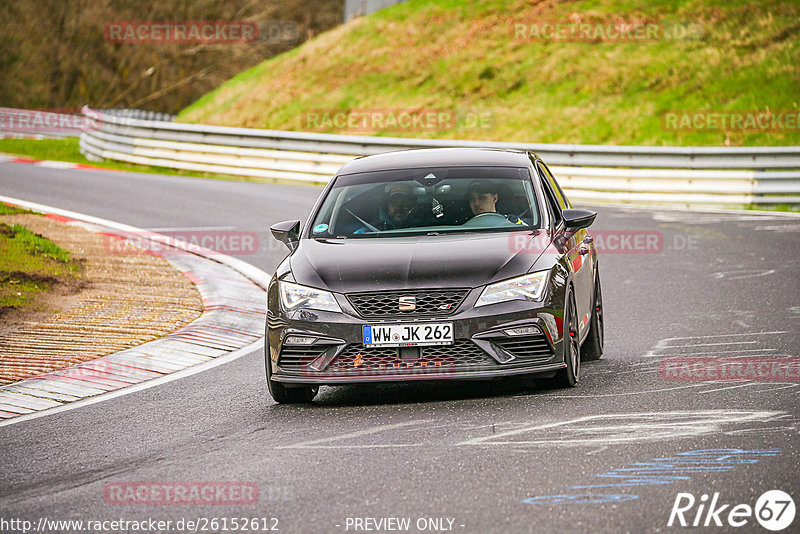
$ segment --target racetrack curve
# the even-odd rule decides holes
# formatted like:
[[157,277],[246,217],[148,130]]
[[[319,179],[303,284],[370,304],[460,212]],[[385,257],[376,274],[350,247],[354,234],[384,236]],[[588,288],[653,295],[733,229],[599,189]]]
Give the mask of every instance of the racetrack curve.
[[[599,251],[606,319],[606,354],[599,362],[584,362],[580,384],[571,390],[547,390],[528,380],[323,388],[312,406],[278,406],[270,400],[265,383],[263,354],[259,351],[201,373],[96,404],[0,428],[0,519],[99,520],[121,519],[277,518],[280,533],[354,532],[352,518],[408,517],[415,533],[418,518],[451,518],[454,532],[652,532],[665,530],[677,493],[719,494],[719,503],[753,505],[764,491],[778,489],[800,498],[798,380],[736,382],[667,380],[658,373],[661,360],[668,357],[797,358],[800,354],[800,218],[744,213],[723,214],[647,209],[598,207],[599,217],[591,230],[609,246],[622,239],[635,246],[635,231],[654,237],[657,246],[619,253]],[[305,218],[320,188],[102,171],[63,171],[21,164],[0,164],[0,194],[159,231],[257,231],[260,249],[254,254],[227,252],[271,273],[287,251],[268,236],[267,226],[279,220]],[[236,481],[257,483],[260,495],[254,505],[121,505],[105,500],[104,487],[123,481]],[[761,529],[752,517],[744,532]],[[712,531],[736,531],[727,524]],[[685,517],[694,521],[696,506]]]

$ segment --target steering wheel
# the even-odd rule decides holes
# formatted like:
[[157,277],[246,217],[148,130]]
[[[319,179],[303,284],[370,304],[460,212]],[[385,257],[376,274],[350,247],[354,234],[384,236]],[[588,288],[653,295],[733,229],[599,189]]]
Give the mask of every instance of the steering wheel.
[[494,212],[486,212],[474,216],[461,226],[473,226],[480,225],[493,222],[498,223],[502,221],[504,223],[509,223],[508,219],[504,215]]

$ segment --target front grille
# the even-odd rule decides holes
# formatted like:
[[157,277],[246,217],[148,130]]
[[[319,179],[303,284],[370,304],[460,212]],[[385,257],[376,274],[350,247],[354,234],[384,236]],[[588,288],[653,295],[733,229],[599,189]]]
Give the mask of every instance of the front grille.
[[457,340],[453,345],[441,346],[419,347],[419,358],[409,358],[401,357],[401,350],[397,348],[368,348],[361,344],[351,344],[334,360],[328,370],[334,374],[361,375],[407,373],[444,373],[483,367],[497,367],[496,361],[469,340]]
[[[421,290],[378,292],[347,294],[348,299],[355,309],[362,317],[369,318],[404,317],[437,316],[447,316],[455,312],[468,293],[467,289],[454,289],[450,290]],[[400,297],[414,296],[416,308],[412,311],[399,311]]]
[[491,341],[514,356],[520,358],[549,358],[553,355],[550,347],[544,335],[522,336],[492,339]]
[[406,348],[404,353],[398,348],[365,347],[361,344],[351,344],[331,363],[324,373],[340,376],[376,376],[396,374],[446,374],[459,371],[494,369],[499,368],[499,364],[475,344],[468,340],[457,340],[453,345],[441,346],[419,347],[419,357],[409,358],[400,355],[408,353]]

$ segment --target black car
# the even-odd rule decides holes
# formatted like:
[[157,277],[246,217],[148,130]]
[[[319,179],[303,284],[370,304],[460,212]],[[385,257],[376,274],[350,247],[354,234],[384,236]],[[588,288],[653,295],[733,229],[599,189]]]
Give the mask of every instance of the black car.
[[581,359],[598,359],[603,352],[603,309],[595,246],[587,231],[597,213],[572,207],[542,159],[525,151],[455,148],[400,151],[356,159],[344,165],[323,191],[302,231],[300,221],[285,221],[270,227],[274,237],[287,245],[291,252],[278,268],[268,287],[266,374],[270,393],[277,402],[310,402],[320,386],[370,382],[456,379],[486,379],[527,373],[568,388],[578,381]]

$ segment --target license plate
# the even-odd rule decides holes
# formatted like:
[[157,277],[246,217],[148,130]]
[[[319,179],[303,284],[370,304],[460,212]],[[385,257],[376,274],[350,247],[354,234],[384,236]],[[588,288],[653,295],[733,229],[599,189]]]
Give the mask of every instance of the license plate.
[[411,346],[451,345],[454,340],[452,323],[424,323],[420,324],[395,324],[367,325],[363,326],[363,345],[368,346],[392,346],[396,347]]

